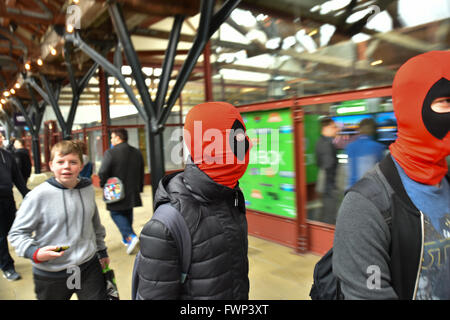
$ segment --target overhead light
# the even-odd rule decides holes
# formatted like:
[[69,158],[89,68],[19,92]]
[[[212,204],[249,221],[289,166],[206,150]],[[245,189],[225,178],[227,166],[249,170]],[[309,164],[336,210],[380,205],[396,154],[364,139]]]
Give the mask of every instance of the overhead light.
[[68,24],[66,27],[66,31],[69,33],[73,33],[74,29],[74,26],[72,24]]
[[308,33],[308,36],[312,37],[314,35],[318,33],[318,31],[319,30],[316,29],[312,30],[312,31]]
[[267,40],[267,35],[262,31],[258,29],[252,29],[244,36],[250,41],[257,40],[261,43],[265,43]]
[[381,60],[377,60],[370,63],[371,66],[375,66],[383,63],[383,60],[379,59]]
[[296,33],[296,38],[305,49],[310,53],[315,52],[317,49],[317,45],[313,39],[307,34],[303,28]]
[[144,67],[143,66],[142,71],[146,76],[151,76],[153,72],[153,68],[149,67]]
[[153,70],[153,74],[155,77],[159,77],[161,75],[162,71],[162,69],[160,68],[156,68]]
[[6,97],[10,96],[10,95],[9,91],[4,91],[3,95]]
[[238,24],[245,27],[254,27],[256,24],[256,19],[250,11],[239,9],[235,9],[231,14],[231,18]]
[[0,101],[3,105],[6,104],[6,100],[2,98],[1,100],[0,98]]
[[126,65],[124,65],[121,67],[121,71],[122,75],[130,75],[132,74],[132,70],[130,66]]
[[265,45],[267,49],[277,49],[279,47],[281,40],[281,38],[280,37],[276,37],[268,40]]
[[256,20],[259,21],[263,21],[268,18],[268,16],[264,14],[259,14],[256,16]]
[[10,94],[13,95],[15,94],[15,90],[13,89],[14,88],[10,89]]
[[18,81],[15,85],[15,88],[18,89],[22,86],[20,84]]
[[294,45],[296,44],[296,40],[295,36],[288,36],[283,40],[282,49],[284,50],[288,49]]
[[359,33],[352,36],[351,40],[355,43],[358,43],[366,41],[370,39],[371,37],[370,35],[363,33]]
[[320,10],[321,6],[320,5],[317,5],[313,6],[310,10],[310,12],[315,12]]
[[25,64],[25,69],[28,70],[32,69],[31,68],[30,64],[28,63]]
[[51,55],[55,56],[57,54],[57,50],[52,46],[50,46],[50,51]]
[[40,67],[41,66],[43,65],[43,61],[40,57],[37,61],[37,63]]

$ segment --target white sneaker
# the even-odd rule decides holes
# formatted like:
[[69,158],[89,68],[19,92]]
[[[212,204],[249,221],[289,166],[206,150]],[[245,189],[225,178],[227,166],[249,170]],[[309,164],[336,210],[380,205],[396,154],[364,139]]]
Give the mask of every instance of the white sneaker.
[[133,235],[131,238],[130,242],[128,243],[127,254],[132,254],[132,253],[136,246],[139,242],[139,238],[137,236]]

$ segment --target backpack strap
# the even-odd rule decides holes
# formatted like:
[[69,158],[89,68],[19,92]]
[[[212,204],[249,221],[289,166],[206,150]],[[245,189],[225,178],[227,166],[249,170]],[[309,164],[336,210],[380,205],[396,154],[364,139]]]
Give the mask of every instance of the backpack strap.
[[376,169],[373,174],[369,176],[365,176],[356,183],[349,189],[345,192],[355,192],[360,194],[370,201],[375,205],[382,215],[389,228],[391,228],[392,222],[392,215],[390,205],[391,207],[389,194],[380,178],[377,175]]
[[152,219],[159,221],[165,225],[169,230],[176,243],[179,253],[181,264],[181,283],[183,284],[185,281],[190,267],[191,259],[192,243],[190,233],[185,220],[179,211],[172,206],[168,202],[159,206],[154,213]]

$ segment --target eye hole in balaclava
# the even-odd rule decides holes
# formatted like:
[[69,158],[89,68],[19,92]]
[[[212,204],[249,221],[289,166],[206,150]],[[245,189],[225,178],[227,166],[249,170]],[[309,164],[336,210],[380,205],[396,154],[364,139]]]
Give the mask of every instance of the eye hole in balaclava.
[[425,97],[422,110],[422,114],[423,122],[428,131],[435,137],[440,140],[441,140],[446,136],[450,129],[450,112],[442,113],[438,113],[431,109],[431,105],[434,100],[438,98],[450,96],[450,81],[445,78],[441,78],[432,86]]
[[249,149],[249,142],[245,134],[245,128],[243,124],[239,120],[235,120],[231,129],[232,129],[229,136],[229,143],[234,154],[239,161],[244,161],[246,154]]

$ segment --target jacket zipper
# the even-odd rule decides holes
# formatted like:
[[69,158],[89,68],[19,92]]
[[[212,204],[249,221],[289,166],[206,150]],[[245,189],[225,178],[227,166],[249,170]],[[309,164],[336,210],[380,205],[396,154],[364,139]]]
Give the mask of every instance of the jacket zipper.
[[422,211],[418,211],[420,212],[421,230],[421,249],[419,263],[418,270],[417,272],[415,286],[413,295],[412,300],[415,300],[416,298],[418,287],[421,269],[423,257],[424,245],[424,220]]
[[[239,212],[238,203],[238,191],[235,191],[234,194],[234,208],[231,208],[232,215],[233,219],[237,226],[239,234],[241,239],[240,240],[242,244],[242,248],[244,248],[246,243],[244,237],[241,232],[242,232],[242,230],[236,215],[234,210],[237,209]],[[247,258],[244,252],[244,250],[241,250],[241,254],[244,262],[246,259]]]

